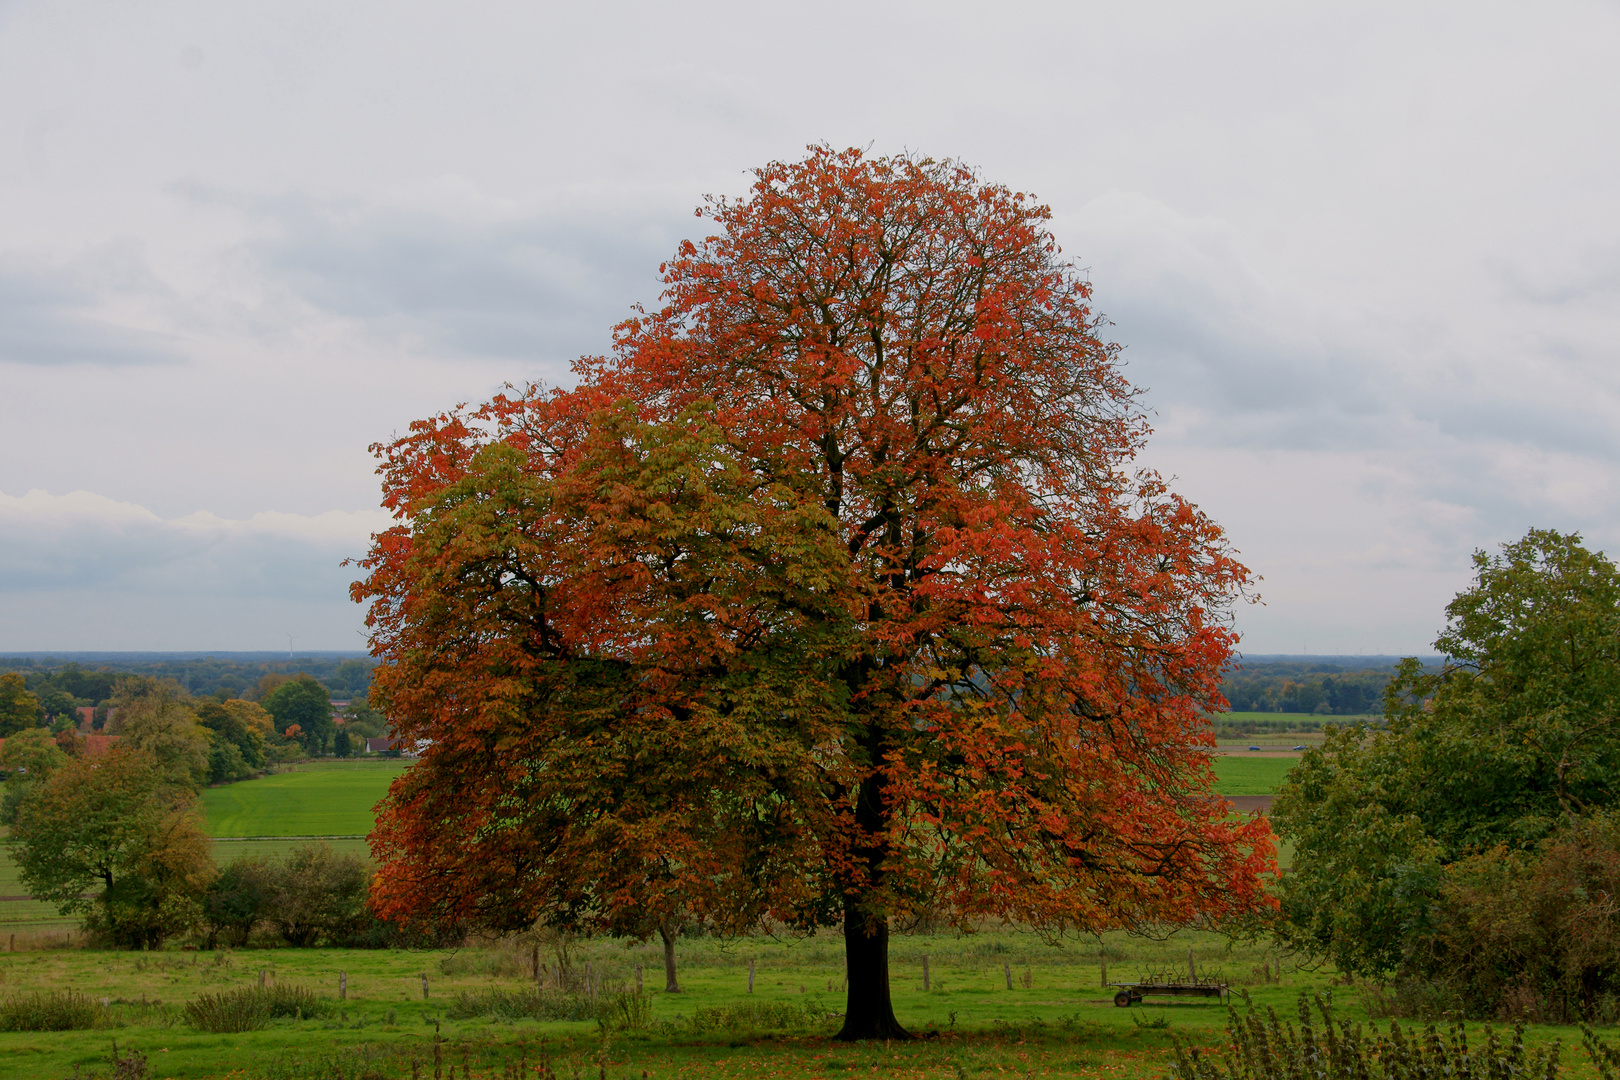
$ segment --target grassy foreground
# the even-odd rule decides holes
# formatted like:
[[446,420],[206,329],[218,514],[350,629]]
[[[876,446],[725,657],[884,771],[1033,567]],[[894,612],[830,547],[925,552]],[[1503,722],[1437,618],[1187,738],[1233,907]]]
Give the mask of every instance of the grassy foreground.
[[[908,1043],[846,1046],[829,1041],[842,1007],[842,944],[833,933],[806,939],[693,940],[680,943],[681,994],[663,994],[660,954],[650,946],[602,940],[577,944],[572,962],[589,965],[608,983],[634,987],[638,963],[653,1005],[651,1024],[641,1030],[603,1032],[596,1023],[448,1019],[461,991],[530,989],[527,947],[510,944],[438,952],[264,949],[212,953],[171,950],[147,954],[58,949],[0,955],[0,993],[65,988],[108,1000],[121,1027],[68,1033],[0,1033],[0,1077],[55,1078],[106,1070],[112,1044],[147,1055],[155,1077],[347,1078],[434,1076],[436,1020],[441,1075],[500,1077],[506,1067],[548,1061],[558,1077],[771,1077],[775,1080],[845,1076],[1158,1078],[1165,1076],[1173,1034],[1213,1046],[1219,1039],[1226,1008],[1214,999],[1151,999],[1127,1009],[1116,1008],[1100,983],[1105,960],[1110,981],[1133,981],[1157,973],[1184,973],[1190,956],[1201,976],[1222,978],[1286,1015],[1301,989],[1332,992],[1343,1019],[1366,1020],[1358,987],[1334,986],[1330,971],[1275,971],[1278,955],[1263,944],[1235,946],[1213,934],[1180,933],[1160,942],[1114,934],[1049,946],[1028,934],[998,930],[969,935],[905,935],[894,939],[891,971],[897,1015],[913,1032],[933,1036]],[[182,1005],[199,994],[258,984],[261,970],[268,982],[309,987],[331,1002],[334,1012],[323,1019],[273,1021],[263,1030],[233,1036],[194,1032],[181,1017]],[[1573,1031],[1542,1027],[1528,1032],[1532,1045],[1563,1038],[1567,1078],[1590,1075]],[[772,1006],[805,1022],[785,1027],[762,1026],[737,1015],[755,1005]],[[693,1016],[721,1017],[729,1009],[735,1020],[694,1031]],[[338,973],[348,973],[348,999],[337,1002]],[[922,989],[922,956],[929,956],[930,990]]]

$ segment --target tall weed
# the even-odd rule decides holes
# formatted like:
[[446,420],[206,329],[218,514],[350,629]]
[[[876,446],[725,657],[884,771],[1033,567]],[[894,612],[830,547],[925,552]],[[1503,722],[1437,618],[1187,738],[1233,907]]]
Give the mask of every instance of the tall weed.
[[87,996],[71,991],[41,991],[12,995],[0,1000],[0,1032],[40,1032],[82,1030],[112,1026],[105,1007]]
[[1251,1006],[1243,1017],[1228,1005],[1226,1051],[1212,1057],[1177,1034],[1170,1074],[1173,1080],[1432,1080],[1437,1076],[1482,1080],[1556,1080],[1560,1044],[1530,1052],[1524,1045],[1522,1024],[1506,1040],[1487,1027],[1483,1046],[1470,1048],[1465,1027],[1453,1024],[1443,1035],[1431,1024],[1421,1033],[1408,1032],[1392,1022],[1387,1034],[1365,1034],[1362,1025],[1333,1020],[1330,996],[1313,996],[1320,1023],[1313,1016],[1311,995],[1301,993],[1298,1003],[1299,1028],[1284,1022],[1268,1007],[1263,1015]]

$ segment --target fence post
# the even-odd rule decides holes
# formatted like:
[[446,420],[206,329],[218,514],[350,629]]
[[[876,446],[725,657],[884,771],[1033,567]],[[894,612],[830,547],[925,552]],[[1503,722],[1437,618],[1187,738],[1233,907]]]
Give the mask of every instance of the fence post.
[[1010,970],[1010,962],[1004,960],[1004,972],[1006,987],[1009,991],[1013,989],[1013,982]]
[[259,969],[259,985],[261,989],[266,986],[266,973],[265,969]]
[[930,988],[929,958],[927,954],[923,954],[922,959],[923,989],[926,993]]
[[755,973],[755,962],[752,958],[749,960],[748,979],[748,991],[751,995],[754,991]]
[[429,983],[427,975],[425,973],[421,976],[422,994],[424,1000],[429,999]]
[[642,965],[638,962],[635,966],[636,990],[637,995],[640,996],[643,992],[643,980]]
[[1196,984],[1196,970],[1193,955],[1193,949],[1189,947],[1188,959],[1189,963],[1189,981]]
[[347,986],[347,979],[346,972],[340,972],[339,979],[339,1000],[346,1000]]

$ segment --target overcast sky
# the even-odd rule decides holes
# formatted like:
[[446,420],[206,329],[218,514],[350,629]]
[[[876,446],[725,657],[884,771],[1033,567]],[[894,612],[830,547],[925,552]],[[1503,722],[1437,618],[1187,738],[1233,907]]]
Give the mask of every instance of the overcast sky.
[[485,399],[507,380],[565,379],[572,356],[606,351],[611,324],[657,294],[656,264],[699,227],[691,212],[705,193],[741,193],[753,167],[819,142],[954,157],[1050,203],[1064,252],[1088,271],[1158,428],[1146,458],[1217,519],[1262,581],[1263,606],[1240,611],[1246,652],[1427,652],[1449,598],[1469,580],[1468,557],[1539,526],[1581,531],[1592,544],[1620,554],[1620,8],[1613,3],[1320,4],[746,4],[92,3],[0,2],[0,650],[361,648],[362,613],[345,596],[353,557],[384,522],[368,445],[449,404]]

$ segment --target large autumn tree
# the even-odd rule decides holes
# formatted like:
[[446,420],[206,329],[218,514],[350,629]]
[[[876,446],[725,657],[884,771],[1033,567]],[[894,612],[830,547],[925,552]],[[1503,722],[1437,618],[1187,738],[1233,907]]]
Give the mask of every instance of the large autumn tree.
[[1247,576],[1214,523],[1132,462],[1148,430],[1080,274],[1058,254],[1045,207],[951,162],[814,148],[805,160],[763,167],[746,198],[708,203],[716,232],[663,265],[664,307],[618,326],[612,356],[581,360],[573,389],[533,387],[417,423],[382,453],[385,500],[401,524],[377,537],[354,596],[369,602],[378,666],[373,696],[423,756],[391,789],[372,840],[381,862],[373,902],[395,918],[515,928],[541,921],[640,934],[677,914],[739,929],[763,920],[843,927],[849,976],[843,1039],[903,1036],[889,1002],[888,923],[923,911],[962,922],[1001,917],[1055,932],[1219,916],[1260,906],[1273,857],[1264,823],[1231,821],[1210,787],[1208,709],[1221,706],[1217,677],[1235,642],[1226,617]]

